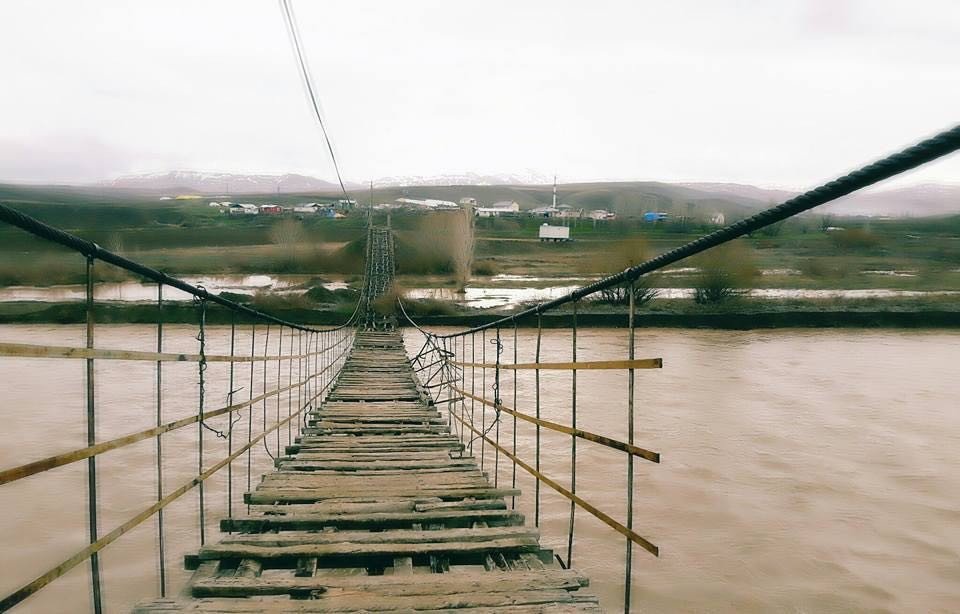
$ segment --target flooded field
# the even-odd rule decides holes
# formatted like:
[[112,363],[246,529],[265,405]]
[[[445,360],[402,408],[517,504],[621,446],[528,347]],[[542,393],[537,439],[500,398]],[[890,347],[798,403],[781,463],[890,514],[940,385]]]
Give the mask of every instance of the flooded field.
[[[960,332],[783,330],[752,332],[638,330],[638,357],[663,357],[664,369],[637,372],[637,444],[662,453],[661,465],[637,461],[635,530],[661,547],[661,558],[634,550],[635,605],[646,612],[952,611],[960,600],[960,472],[960,414],[956,413],[960,374]],[[0,593],[7,594],[85,545],[85,463],[73,464],[0,487]],[[0,432],[0,467],[8,468],[84,445],[83,361],[1,358],[3,428]],[[152,427],[156,417],[153,363],[97,361],[98,440]],[[102,532],[108,531],[150,504],[155,496],[155,442],[149,440],[98,457]],[[149,520],[102,552],[106,611],[119,612],[157,590],[156,523]],[[623,538],[579,510],[573,560],[611,612],[621,608]],[[578,426],[612,437],[626,437],[626,376],[620,372],[578,373]],[[583,440],[578,444],[578,494],[619,520],[625,519],[625,458]],[[183,583],[182,555],[198,548],[196,491],[166,508],[167,570],[171,593]],[[18,607],[19,612],[84,611],[88,605],[89,567],[83,564]],[[165,421],[197,412],[197,364],[171,362],[164,370],[163,404]],[[164,437],[165,488],[170,491],[196,474],[196,428],[185,428]],[[82,326],[0,325],[0,341],[82,346]],[[578,332],[579,360],[620,358],[627,354],[624,330],[588,329]],[[565,555],[569,503],[544,487],[541,525],[546,545]],[[541,382],[543,418],[569,424],[570,372],[542,373]],[[150,350],[155,342],[155,328],[137,325],[98,326],[97,347]],[[569,437],[543,431],[542,461],[545,474],[565,484],[569,477]],[[207,482],[207,540],[217,539],[217,519],[227,513],[225,469]],[[228,389],[226,364],[209,364],[208,409],[224,405]],[[544,334],[542,360],[570,360],[570,336],[562,330]],[[196,351],[195,327],[167,326],[165,338],[168,351]],[[474,451],[502,485],[511,483],[511,465],[477,442]],[[516,380],[517,409],[533,413],[535,389],[532,371]],[[519,507],[532,523],[534,482],[518,469]],[[522,423],[517,428],[519,457],[533,460],[535,427]],[[208,328],[209,352],[228,353],[228,328]],[[207,432],[205,462],[209,465],[225,456],[227,443]],[[519,361],[533,360],[535,331],[518,331]],[[234,464],[234,510],[241,510],[247,467]],[[251,458],[254,482],[273,465],[260,444]],[[513,407],[514,383],[511,373],[502,380],[501,397]],[[513,420],[502,420],[499,436],[504,444],[512,439]],[[234,437],[245,442],[247,411],[243,412]],[[420,349],[419,333],[407,330],[408,349]],[[253,394],[262,390],[262,366],[253,375]],[[261,426],[264,406],[253,409],[254,433]],[[276,365],[267,365],[267,390],[277,380]],[[505,354],[512,361],[512,330],[505,338]],[[250,347],[249,329],[242,331],[237,346]],[[237,384],[249,393],[247,371]],[[491,395],[492,375],[488,370],[485,396]],[[223,430],[226,419],[215,419],[210,425]]]
[[[414,286],[404,292],[408,298],[441,300],[476,309],[512,308],[525,303],[549,301],[596,279],[582,276],[560,277],[542,277],[527,275],[500,274],[485,278],[477,278],[461,293],[450,287],[428,287],[423,279],[407,281]],[[953,290],[916,290],[881,288],[831,289],[793,288],[755,288],[744,293],[748,298],[765,299],[882,299],[936,297],[960,294]],[[205,277],[183,277],[185,282],[202,286],[215,293],[225,292],[250,295],[258,293],[288,294],[303,292],[310,277],[302,275],[234,275]],[[28,301],[49,302],[82,301],[85,295],[84,285],[61,285],[57,286],[14,286],[0,287],[0,303]],[[156,300],[156,285],[133,281],[97,283],[94,296],[99,301],[130,303],[152,302]],[[663,300],[685,300],[694,297],[693,287],[657,287],[657,298]],[[695,267],[669,269],[665,276],[683,280],[698,272]],[[173,288],[166,288],[164,295],[166,301],[189,301],[191,296]],[[909,277],[914,273],[899,271],[864,271],[880,277]],[[760,272],[764,276],[789,276],[798,273],[791,269],[767,269]],[[324,288],[335,290],[348,287],[342,279],[321,283]]]
[[[181,279],[190,284],[205,287],[208,291],[218,294],[222,292],[251,295],[260,292],[282,293],[293,291],[294,287],[307,281],[310,277],[304,276],[239,275],[235,276],[182,277]],[[26,301],[55,302],[82,301],[85,297],[85,287],[81,285],[61,285],[57,286],[14,286],[0,287],[0,302]],[[127,302],[151,302],[157,300],[157,285],[133,281],[123,282],[100,282],[96,284],[94,293],[96,301]],[[164,301],[191,301],[193,296],[169,286],[164,289]],[[347,287],[345,283],[340,281],[321,284],[327,289],[334,290]]]
[[[512,307],[525,303],[546,301],[566,295],[580,286],[574,285],[540,287],[485,287],[469,286],[462,293],[450,288],[421,288],[409,290],[405,296],[415,299],[436,299],[454,302],[463,305],[480,309]],[[934,297],[960,294],[960,291],[924,291],[885,289],[881,288],[867,289],[813,289],[791,288],[764,288],[748,290],[743,295],[749,298],[768,299],[863,299],[873,298],[883,299],[913,297]],[[656,288],[658,300],[664,299],[669,300],[692,299],[695,292],[694,288],[672,287],[668,288]]]

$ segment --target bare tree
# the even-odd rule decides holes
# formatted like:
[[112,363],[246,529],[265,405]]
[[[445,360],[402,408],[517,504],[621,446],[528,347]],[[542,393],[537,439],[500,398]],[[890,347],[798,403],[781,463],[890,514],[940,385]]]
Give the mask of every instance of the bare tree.
[[474,219],[473,208],[466,203],[452,220],[451,237],[453,241],[451,252],[454,268],[454,273],[458,292],[463,292],[470,280],[474,256]]
[[298,252],[301,244],[305,236],[304,228],[301,222],[291,218],[287,218],[279,221],[271,227],[269,234],[271,241],[280,248],[286,265],[291,266],[295,265],[298,260]]

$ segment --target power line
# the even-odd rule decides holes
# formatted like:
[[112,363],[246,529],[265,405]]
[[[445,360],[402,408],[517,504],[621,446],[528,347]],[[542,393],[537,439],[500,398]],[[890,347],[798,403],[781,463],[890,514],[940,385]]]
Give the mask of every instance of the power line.
[[301,41],[292,7],[290,0],[279,0],[280,6],[283,12],[287,27],[287,32],[292,44],[302,79],[305,85],[310,102],[316,118],[320,126],[343,194],[349,200],[349,195],[345,187],[329,134],[322,116],[312,80],[304,58]]

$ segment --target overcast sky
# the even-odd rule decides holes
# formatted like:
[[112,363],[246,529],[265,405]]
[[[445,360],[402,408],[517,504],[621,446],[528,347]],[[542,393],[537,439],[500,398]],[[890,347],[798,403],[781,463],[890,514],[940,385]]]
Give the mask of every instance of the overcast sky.
[[[345,177],[352,182],[387,176],[457,173],[557,173],[562,181],[620,179],[679,181],[728,181],[797,188],[811,185],[960,122],[960,3],[956,0],[775,1],[473,2],[345,2],[293,0],[309,61]],[[49,1],[3,0],[0,9],[0,181],[88,181],[132,173],[182,169],[239,172],[298,172],[333,179],[332,168],[307,104],[276,0]],[[956,156],[915,173],[908,181],[960,181],[960,159]]]

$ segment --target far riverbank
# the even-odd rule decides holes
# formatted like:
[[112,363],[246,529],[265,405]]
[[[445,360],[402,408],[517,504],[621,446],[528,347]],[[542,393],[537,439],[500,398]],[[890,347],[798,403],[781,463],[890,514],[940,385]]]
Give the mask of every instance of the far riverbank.
[[[661,301],[637,309],[635,325],[642,328],[688,328],[742,330],[780,328],[832,328],[855,327],[878,328],[960,328],[960,305],[955,301],[846,301],[842,304],[836,301],[740,301],[717,307],[687,305],[688,301]],[[161,319],[166,323],[197,323],[198,311],[192,304],[167,303],[160,312],[155,304],[100,302],[95,307],[95,320],[100,323],[154,323]],[[70,324],[86,322],[86,313],[83,303],[10,302],[0,304],[0,324],[26,323]],[[459,311],[452,309],[437,309],[433,301],[409,301],[408,310],[420,325],[468,328],[495,321],[516,311]],[[277,305],[266,309],[269,313],[287,321],[319,326],[334,326],[346,322],[353,310],[342,306],[327,309]],[[613,306],[591,305],[582,306],[577,316],[577,325],[583,327],[624,327],[628,325],[626,308]],[[542,325],[546,328],[565,328],[573,324],[572,312],[563,310],[542,315]],[[210,324],[229,324],[234,316],[216,305],[208,305],[206,319]],[[537,327],[537,318],[527,317],[516,322],[520,328]],[[237,323],[250,323],[238,316]]]

